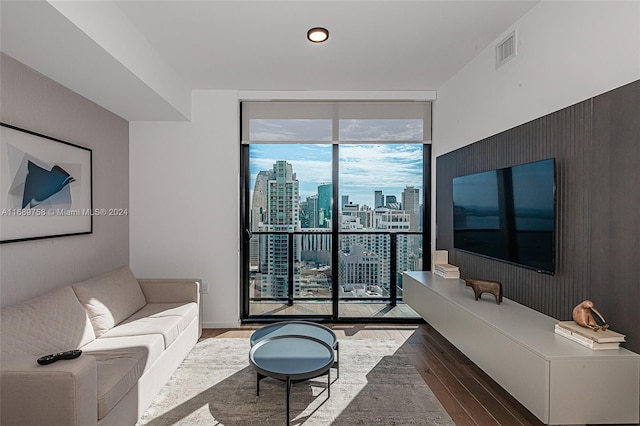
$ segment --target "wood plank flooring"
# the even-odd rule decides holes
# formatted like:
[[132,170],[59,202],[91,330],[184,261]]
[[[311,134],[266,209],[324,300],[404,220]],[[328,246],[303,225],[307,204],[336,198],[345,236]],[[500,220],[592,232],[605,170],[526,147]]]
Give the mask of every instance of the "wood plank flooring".
[[[393,324],[328,324],[335,332],[339,339],[360,338],[391,338],[396,340],[457,425],[496,425],[513,426],[544,425],[538,419],[512,397],[434,329],[426,324],[397,325]],[[248,338],[260,325],[244,325],[239,328],[229,329],[204,329],[202,338]]]

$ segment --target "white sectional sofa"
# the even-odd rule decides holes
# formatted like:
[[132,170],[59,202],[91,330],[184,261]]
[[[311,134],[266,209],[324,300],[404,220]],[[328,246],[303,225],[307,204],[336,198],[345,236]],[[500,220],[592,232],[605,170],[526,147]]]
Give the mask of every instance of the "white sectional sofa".
[[[201,334],[200,282],[196,280],[137,280],[126,266],[92,279],[61,288],[21,304],[3,308],[1,314],[1,345],[0,422],[3,426],[20,425],[115,425],[119,426],[134,425],[197,341]],[[38,356],[80,348],[83,354],[75,359],[58,361],[48,365],[37,365]]]

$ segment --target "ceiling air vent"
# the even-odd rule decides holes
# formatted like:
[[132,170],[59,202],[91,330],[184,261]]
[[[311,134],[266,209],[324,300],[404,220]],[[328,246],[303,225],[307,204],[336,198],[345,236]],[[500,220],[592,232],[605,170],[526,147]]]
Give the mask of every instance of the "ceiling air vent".
[[496,68],[501,66],[517,55],[516,46],[516,34],[515,30],[500,42],[496,46]]

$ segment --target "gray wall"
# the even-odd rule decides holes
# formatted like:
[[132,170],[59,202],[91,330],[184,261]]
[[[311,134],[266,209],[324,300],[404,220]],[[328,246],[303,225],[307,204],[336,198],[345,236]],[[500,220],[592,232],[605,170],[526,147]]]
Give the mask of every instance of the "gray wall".
[[[572,308],[584,299],[591,299],[614,330],[627,334],[626,348],[640,353],[640,284],[638,268],[640,264],[640,114],[640,80],[630,84],[516,127],[436,158],[436,216],[437,226],[436,247],[449,251],[450,262],[460,267],[462,276],[502,281],[506,297],[561,320],[570,320]],[[453,246],[452,177],[533,161],[556,157],[557,191],[556,243],[556,272],[553,276],[454,250]]]
[[[129,208],[129,126],[128,122],[9,57],[1,53],[0,60],[0,121],[19,127],[93,149],[93,208]],[[94,217],[93,234],[4,244],[0,245],[0,305],[5,306],[16,303],[58,287],[85,279],[128,263],[129,255],[129,220],[127,216],[115,217]]]

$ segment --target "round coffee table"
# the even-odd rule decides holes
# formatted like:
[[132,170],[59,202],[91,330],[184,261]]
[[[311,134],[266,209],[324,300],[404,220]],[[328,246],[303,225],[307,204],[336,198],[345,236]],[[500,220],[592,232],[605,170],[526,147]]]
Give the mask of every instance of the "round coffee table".
[[316,338],[326,343],[335,350],[335,360],[334,365],[337,369],[335,377],[339,378],[339,344],[336,334],[328,327],[308,321],[284,321],[271,324],[263,327],[255,331],[250,338],[250,344],[252,346],[264,339],[279,336],[304,336]]
[[327,398],[330,398],[330,369],[334,362],[334,351],[332,347],[323,341],[314,337],[306,336],[287,336],[281,335],[262,339],[253,345],[249,354],[249,360],[257,372],[257,395],[259,396],[260,381],[267,376],[286,382],[286,397],[287,425],[289,425],[290,412],[290,396],[292,384],[327,374],[328,378],[327,392]]

